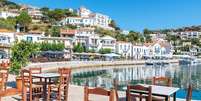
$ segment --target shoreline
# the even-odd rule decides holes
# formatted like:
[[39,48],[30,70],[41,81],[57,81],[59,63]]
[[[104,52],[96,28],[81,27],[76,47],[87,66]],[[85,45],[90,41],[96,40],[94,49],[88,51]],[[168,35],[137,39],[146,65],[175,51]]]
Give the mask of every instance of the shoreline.
[[[76,69],[93,68],[91,67],[97,68],[107,66],[121,66],[125,65],[123,66],[136,65],[145,65],[145,60],[122,60],[120,61],[69,61],[57,62],[53,62],[37,63],[32,63],[25,67],[26,68],[37,67],[41,67],[43,71],[47,72],[48,71],[57,71],[58,68],[63,68],[61,67]],[[179,60],[177,59],[174,59],[170,60],[164,60],[170,63],[171,64],[179,64]]]

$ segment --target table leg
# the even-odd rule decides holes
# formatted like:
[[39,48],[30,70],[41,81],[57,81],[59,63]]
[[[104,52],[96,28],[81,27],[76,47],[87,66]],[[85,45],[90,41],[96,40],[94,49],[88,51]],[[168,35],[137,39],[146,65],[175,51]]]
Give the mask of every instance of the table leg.
[[64,101],[67,101],[67,87],[65,85],[64,90]]
[[47,79],[46,77],[44,82],[43,89],[43,93],[44,101],[47,101],[47,92],[46,94],[47,90]]
[[165,99],[165,101],[168,101],[168,96],[166,96]]
[[173,95],[173,101],[176,101],[176,91]]

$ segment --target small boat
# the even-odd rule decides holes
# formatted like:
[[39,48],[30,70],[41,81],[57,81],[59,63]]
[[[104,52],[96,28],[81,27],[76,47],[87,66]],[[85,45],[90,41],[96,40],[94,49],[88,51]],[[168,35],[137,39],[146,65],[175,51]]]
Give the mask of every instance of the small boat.
[[168,65],[169,63],[165,61],[161,60],[155,60],[151,59],[144,62],[146,63],[144,64],[149,65]]

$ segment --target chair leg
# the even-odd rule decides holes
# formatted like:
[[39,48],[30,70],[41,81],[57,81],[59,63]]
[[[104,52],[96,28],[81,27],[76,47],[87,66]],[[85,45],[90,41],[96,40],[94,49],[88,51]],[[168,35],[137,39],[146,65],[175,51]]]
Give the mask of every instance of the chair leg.
[[26,101],[27,99],[27,92],[26,88],[23,88],[22,95],[22,101]]
[[58,90],[57,101],[61,101],[61,91],[58,87]]
[[48,88],[48,93],[47,100],[50,101],[51,89],[50,85]]
[[7,86],[6,87],[6,83],[4,83],[4,90],[6,90]]
[[64,101],[68,101],[68,87],[66,85],[64,88]]

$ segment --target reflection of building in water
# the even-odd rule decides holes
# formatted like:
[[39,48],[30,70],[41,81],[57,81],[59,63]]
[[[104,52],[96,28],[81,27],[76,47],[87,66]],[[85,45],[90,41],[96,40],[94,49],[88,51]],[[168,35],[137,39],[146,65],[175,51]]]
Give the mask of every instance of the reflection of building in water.
[[165,76],[166,72],[167,72],[167,68],[165,67],[154,67],[156,68],[152,67],[136,67],[132,68],[129,68],[114,70],[113,75],[113,77],[116,77],[118,81],[126,81],[137,80],[148,79],[153,77],[154,76]]
[[118,81],[119,85],[125,86],[129,83],[135,84],[136,83],[143,83],[142,80],[146,82],[147,83],[151,83],[146,79],[150,79],[154,76],[162,76],[171,77],[173,80],[173,86],[175,86],[183,88],[187,87],[187,86],[190,82],[191,81],[193,85],[196,89],[201,89],[201,84],[200,86],[201,80],[201,75],[200,77],[201,68],[198,67],[200,66],[173,66],[171,65],[167,67],[166,66],[156,67],[135,66],[127,68],[122,67],[116,68],[111,69],[113,68],[108,69],[104,68],[104,72],[103,72],[100,74],[97,73],[102,71],[101,70],[97,70],[85,73],[85,74],[90,75],[90,73],[95,74],[97,74],[86,78],[80,78],[78,79],[83,81],[82,84],[83,85],[87,84],[89,86],[99,86],[108,88],[112,87],[113,80],[115,79]]

